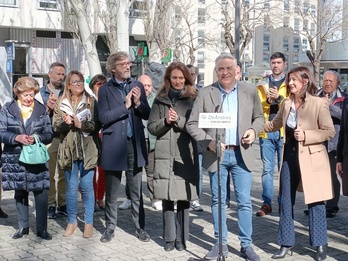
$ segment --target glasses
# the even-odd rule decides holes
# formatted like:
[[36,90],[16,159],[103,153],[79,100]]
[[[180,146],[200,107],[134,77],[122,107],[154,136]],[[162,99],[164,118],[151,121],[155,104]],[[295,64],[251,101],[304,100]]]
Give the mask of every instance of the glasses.
[[77,80],[72,82],[71,81],[71,85],[75,85],[73,86],[79,85],[83,85],[84,83],[84,81],[80,81],[82,80],[78,81]]
[[118,66],[120,66],[124,68],[128,66],[131,66],[132,64],[132,63],[128,61],[129,62],[125,62],[121,63],[115,65]]

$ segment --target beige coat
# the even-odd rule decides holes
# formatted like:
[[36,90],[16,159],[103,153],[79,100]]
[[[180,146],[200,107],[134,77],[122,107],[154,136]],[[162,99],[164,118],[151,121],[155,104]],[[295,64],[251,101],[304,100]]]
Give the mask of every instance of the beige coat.
[[[328,200],[333,198],[333,194],[328,154],[323,142],[335,136],[335,131],[327,102],[323,99],[307,94],[304,104],[298,109],[298,128],[304,130],[305,134],[305,140],[299,143],[299,162],[301,174],[301,181],[298,187],[297,191],[303,191],[306,204]],[[286,98],[283,103],[276,117],[270,122],[266,122],[264,128],[266,132],[271,132],[276,131],[285,126],[290,110],[292,102],[290,98]],[[285,133],[284,140],[286,140]],[[284,146],[283,151],[284,154]]]

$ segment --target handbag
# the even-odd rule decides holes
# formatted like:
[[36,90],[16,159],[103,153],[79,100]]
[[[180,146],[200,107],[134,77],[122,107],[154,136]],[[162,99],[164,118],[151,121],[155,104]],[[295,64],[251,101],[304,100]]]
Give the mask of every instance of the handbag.
[[43,164],[47,162],[50,158],[46,147],[39,139],[37,135],[33,135],[35,141],[36,142],[30,145],[23,145],[19,160],[20,161],[27,164]]

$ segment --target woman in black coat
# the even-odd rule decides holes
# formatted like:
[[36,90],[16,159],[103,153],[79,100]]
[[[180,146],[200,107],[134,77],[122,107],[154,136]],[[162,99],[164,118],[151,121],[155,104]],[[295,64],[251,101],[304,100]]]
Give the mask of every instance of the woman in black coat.
[[6,103],[0,113],[0,140],[4,145],[3,153],[1,157],[2,175],[2,185],[4,190],[15,190],[15,199],[18,219],[19,229],[13,236],[13,239],[21,238],[24,234],[29,234],[29,212],[28,197],[29,191],[33,191],[35,199],[36,215],[37,236],[47,240],[53,239],[47,231],[47,210],[48,198],[47,191],[50,185],[48,168],[46,164],[26,164],[19,161],[20,154],[24,145],[29,145],[34,143],[34,139],[33,134],[36,134],[43,144],[49,144],[52,139],[52,129],[50,119],[46,112],[46,107],[34,99],[35,95],[39,90],[39,84],[34,78],[24,77],[18,80],[15,85],[13,90],[16,97],[13,101]]

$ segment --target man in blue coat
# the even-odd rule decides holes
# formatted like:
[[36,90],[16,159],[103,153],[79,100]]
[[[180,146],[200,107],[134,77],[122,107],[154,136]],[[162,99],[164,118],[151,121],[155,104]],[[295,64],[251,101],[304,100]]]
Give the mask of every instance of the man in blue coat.
[[98,108],[100,116],[100,120],[103,125],[102,134],[102,147],[101,166],[105,170],[106,188],[105,213],[106,229],[100,240],[104,243],[110,242],[114,235],[114,231],[117,221],[117,202],[121,181],[122,171],[126,171],[126,177],[129,188],[131,202],[132,216],[136,229],[135,235],[142,241],[146,242],[151,239],[144,229],[145,225],[145,214],[143,205],[142,188],[142,169],[147,163],[147,151],[142,120],[147,120],[149,116],[150,110],[147,100],[143,84],[130,78],[130,63],[127,52],[116,52],[108,57],[106,68],[112,75],[112,78],[99,89]]

